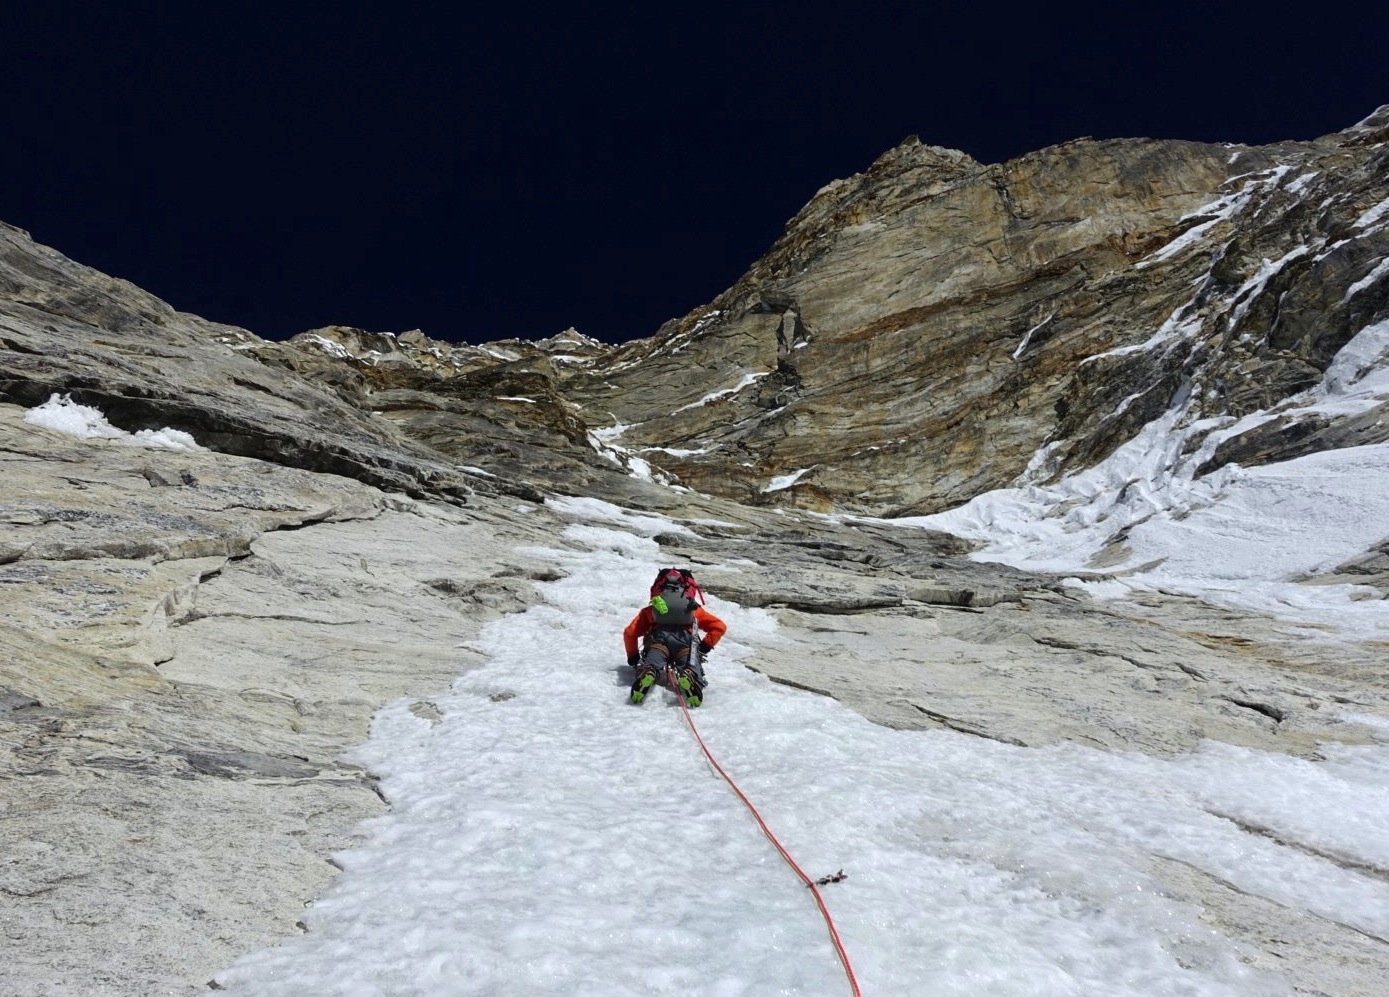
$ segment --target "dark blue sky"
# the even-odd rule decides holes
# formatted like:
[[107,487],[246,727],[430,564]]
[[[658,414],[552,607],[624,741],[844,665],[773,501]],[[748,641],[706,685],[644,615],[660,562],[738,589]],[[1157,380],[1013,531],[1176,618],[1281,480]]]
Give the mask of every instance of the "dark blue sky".
[[1270,5],[1098,5],[1083,11],[933,13],[926,4],[804,3],[556,8],[515,4],[474,14],[412,15],[407,4],[266,5],[132,4],[66,11],[60,3],[15,4],[6,12],[0,74],[0,217],[76,260],[136,283],[179,308],[279,339],[330,322],[465,341],[547,337],[571,325],[609,342],[641,337],[718,294],[768,248],[791,216],[826,182],[858,172],[909,134],[992,163],[1080,136],[1176,138],[1253,143],[1312,138],[1350,126],[1389,100],[1389,22],[1379,4],[1339,5],[1313,20],[1284,21]]

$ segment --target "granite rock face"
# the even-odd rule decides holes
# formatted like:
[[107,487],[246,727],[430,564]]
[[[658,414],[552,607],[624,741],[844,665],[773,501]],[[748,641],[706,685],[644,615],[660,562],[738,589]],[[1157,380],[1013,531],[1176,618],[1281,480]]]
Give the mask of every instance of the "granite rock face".
[[[1387,109],[1355,127],[1313,142],[1254,147],[1145,140],[1075,141],[992,166],[909,139],[857,176],[827,185],[787,226],[784,236],[731,289],[645,340],[609,348],[570,330],[548,340],[459,346],[432,341],[418,330],[397,335],[328,326],[279,345],[190,316],[0,227],[0,399],[31,406],[56,391],[99,406],[123,429],[177,421],[218,449],[358,477],[418,495],[476,490],[481,477],[619,497],[629,491],[628,470],[741,502],[892,515],[941,511],[1028,474],[1034,482],[1091,465],[1182,399],[1186,424],[1235,419],[1276,406],[1319,383],[1339,349],[1358,332],[1389,317],[1386,126]],[[1384,440],[1383,408],[1337,419],[1296,416],[1267,420],[1223,445],[1205,470]],[[257,391],[267,404],[243,415],[237,397]]]
[[[1240,417],[1317,384],[1335,354],[1355,333],[1389,316],[1389,288],[1381,268],[1389,243],[1382,205],[1389,196],[1389,150],[1381,136],[1389,110],[1364,125],[1318,142],[1258,148],[1140,140],[1073,142],[992,167],[909,141],[857,177],[828,186],[793,220],[776,246],[734,287],[651,342],[633,346],[600,376],[622,389],[603,396],[625,430],[620,439],[694,488],[748,501],[895,514],[936,512],[1018,479],[1038,452],[1049,447],[1049,476],[1092,465],[1189,391],[1196,401],[1186,419]],[[1386,438],[1382,411],[1347,426],[1262,427],[1247,434],[1225,457],[1247,463],[1284,457],[1341,440],[1369,443]],[[588,386],[572,396],[591,405],[600,395]],[[774,480],[795,474],[793,485],[768,491]],[[700,398],[719,389],[728,393],[701,406]]]
[[[18,994],[137,994],[201,992],[211,973],[251,945],[272,944],[334,873],[328,857],[350,844],[353,824],[384,809],[370,774],[339,759],[344,749],[364,738],[373,708],[403,695],[443,688],[477,659],[458,645],[496,614],[521,607],[531,584],[516,542],[538,537],[521,515],[487,497],[485,521],[453,503],[426,504],[346,478],[207,451],[180,454],[107,440],[82,440],[25,424],[14,405],[0,405],[0,608],[0,779],[6,787],[0,810],[0,879],[7,956],[0,967],[0,992]],[[460,546],[477,556],[466,564],[428,555]]]
[[362,389],[347,370],[315,371],[277,362],[280,350],[248,332],[180,312],[128,283],[105,276],[32,241],[20,230],[0,224],[0,400],[29,407],[59,394],[100,409],[116,427],[132,432],[176,425],[211,449],[309,470],[353,477],[405,493],[463,500],[476,489],[490,490],[490,484],[402,434],[394,424],[359,404]]
[[[0,886],[0,993],[195,994],[237,955],[294,931],[299,909],[322,889],[356,822],[385,808],[370,775],[341,759],[381,704],[403,697],[428,721],[431,694],[482,660],[466,645],[485,622],[523,607],[554,569],[533,551],[562,543],[566,521],[545,497],[578,494],[669,517],[686,528],[657,538],[670,562],[694,565],[707,589],[778,618],[779,644],[758,649],[754,665],[775,681],[837,699],[876,722],[906,729],[943,728],[1023,746],[1072,742],[1099,750],[1181,755],[1205,739],[1313,758],[1324,743],[1370,743],[1375,732],[1343,714],[1389,717],[1382,642],[1328,644],[1292,636],[1272,621],[1157,593],[1123,606],[1097,604],[1048,577],[971,561],[963,540],[819,511],[888,514],[939,510],[1024,476],[1037,481],[1094,463],[1172,405],[1190,426],[1268,413],[1208,455],[1206,470],[1386,439],[1384,406],[1312,418],[1292,405],[1359,331],[1389,320],[1389,107],[1336,136],[1260,148],[1173,142],[1080,140],[994,166],[912,140],[817,194],[763,259],[718,299],[637,342],[611,348],[569,331],[548,339],[460,347],[426,337],[326,326],[280,344],[190,315],[0,225]],[[1252,896],[1154,854],[1151,875],[1300,994],[1378,995],[1389,972],[1387,940]],[[57,394],[99,409],[121,431],[182,429],[200,448],[174,452],[123,439],[80,439],[26,422],[26,412]],[[1320,577],[1389,588],[1384,542]],[[1342,372],[1352,378],[1387,361],[1368,355]]]
[[[1389,249],[1386,108],[1358,125],[1316,141],[1256,147],[1145,140],[1078,140],[993,166],[910,139],[856,176],[829,184],[789,222],[782,238],[729,290],[645,340],[608,348],[570,330],[547,341],[458,346],[432,341],[418,331],[393,336],[334,326],[303,334],[289,344],[263,344],[240,332],[239,350],[269,367],[296,372],[375,417],[367,422],[508,480],[523,477],[566,491],[625,494],[627,470],[745,503],[894,515],[940,511],[1022,477],[1038,482],[1094,464],[1167,409],[1181,403],[1185,424],[1229,421],[1282,404],[1320,383],[1337,351],[1356,333],[1389,317],[1389,293],[1381,264]],[[1205,471],[1230,461],[1248,464],[1385,439],[1383,408],[1336,419],[1298,415],[1268,420],[1223,444]],[[14,402],[73,383],[52,377],[24,393],[0,385]]]

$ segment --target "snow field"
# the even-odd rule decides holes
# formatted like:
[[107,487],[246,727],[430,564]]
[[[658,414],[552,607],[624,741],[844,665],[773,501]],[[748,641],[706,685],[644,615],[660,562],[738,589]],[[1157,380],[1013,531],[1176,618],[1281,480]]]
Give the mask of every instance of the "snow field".
[[[352,995],[831,995],[851,992],[813,899],[699,751],[666,690],[632,707],[620,635],[663,557],[649,534],[678,527],[657,517],[633,517],[593,500],[568,500],[555,506],[575,521],[564,538],[579,548],[549,551],[565,578],[541,586],[543,602],[488,626],[476,646],[491,659],[434,701],[444,719],[432,727],[401,702],[383,710],[355,760],[379,773],[393,812],[363,826],[363,844],[337,857],[345,872],[307,914],[308,934],[244,958],[216,978],[234,993]],[[710,748],[810,877],[845,870],[847,880],[822,887],[864,994],[1009,995],[1245,995],[1287,993],[1278,979],[1249,970],[1232,944],[1201,923],[1199,910],[1164,896],[1151,872],[1163,857],[1195,866],[1252,892],[1389,937],[1389,886],[1312,854],[1311,848],[1382,868],[1389,850],[1389,750],[1339,748],[1320,764],[1217,745],[1175,762],[1071,747],[1022,749],[952,732],[903,732],[874,726],[833,701],[775,685],[738,663],[777,647],[775,619],[711,597],[710,607],[731,629],[709,662],[709,700],[692,714]],[[1237,821],[1271,830],[1297,848],[1242,829]]]

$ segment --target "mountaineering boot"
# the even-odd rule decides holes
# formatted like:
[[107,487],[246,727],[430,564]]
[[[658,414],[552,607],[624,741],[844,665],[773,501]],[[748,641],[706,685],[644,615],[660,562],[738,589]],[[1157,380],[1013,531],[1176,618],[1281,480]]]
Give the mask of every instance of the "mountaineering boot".
[[677,676],[677,684],[688,706],[692,708],[700,706],[702,702],[703,686],[696,672],[692,667],[687,666],[680,669]]
[[642,704],[650,688],[656,683],[656,671],[648,665],[643,664],[637,668],[636,677],[631,688],[629,697],[632,704]]

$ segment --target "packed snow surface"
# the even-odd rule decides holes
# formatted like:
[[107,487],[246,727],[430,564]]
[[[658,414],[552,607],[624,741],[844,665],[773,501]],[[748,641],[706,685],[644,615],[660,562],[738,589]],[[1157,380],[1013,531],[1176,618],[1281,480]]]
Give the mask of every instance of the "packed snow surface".
[[[459,678],[449,695],[433,698],[443,718],[433,725],[399,702],[382,711],[354,760],[379,773],[393,811],[363,825],[361,845],[335,857],[345,871],[305,914],[306,933],[244,957],[217,976],[218,984],[239,995],[717,995],[832,995],[852,992],[813,898],[700,752],[675,698],[665,690],[631,707],[620,635],[664,557],[652,537],[676,524],[587,499],[552,502],[570,520],[565,539],[583,549],[542,550],[566,576],[544,585],[530,610],[490,623],[476,643],[490,663]],[[875,726],[832,700],[779,686],[745,667],[753,640],[776,653],[775,620],[710,595],[710,609],[729,623],[729,635],[708,661],[708,699],[692,716],[710,749],[812,879],[844,870],[844,881],[820,887],[864,995],[1264,995],[1290,992],[1280,979],[1250,970],[1233,944],[1202,924],[1200,910],[1165,898],[1150,874],[1155,855],[1194,867],[1243,891],[1389,939],[1389,881],[1351,869],[1389,867],[1389,723],[1381,745],[1328,748],[1317,763],[1220,744],[1167,760],[1079,747],[1020,748],[953,732],[906,732]]]
[[[1019,483],[1016,487],[990,492],[946,513],[892,521],[898,525],[934,528],[981,542],[977,557],[1028,569],[1068,574],[1098,597],[1121,598],[1135,590],[1164,590],[1286,620],[1288,632],[1364,638],[1389,638],[1389,603],[1377,589],[1328,578],[1340,565],[1389,540],[1389,443],[1322,451],[1293,460],[1246,468],[1230,463],[1211,473],[1197,474],[1221,443],[1270,419],[1296,420],[1363,413],[1389,399],[1389,320],[1366,327],[1340,351],[1319,384],[1274,409],[1237,420],[1192,418],[1196,399],[1179,396],[1170,409],[1099,465],[1046,484]],[[1045,451],[1033,463],[1045,467]]]
[[69,395],[60,395],[55,393],[43,404],[27,410],[23,419],[30,424],[84,438],[105,438],[135,445],[183,451],[192,451],[201,449],[190,434],[166,427],[159,430],[142,430],[132,433],[112,426],[100,410],[74,402]]

